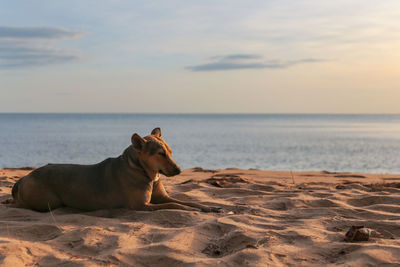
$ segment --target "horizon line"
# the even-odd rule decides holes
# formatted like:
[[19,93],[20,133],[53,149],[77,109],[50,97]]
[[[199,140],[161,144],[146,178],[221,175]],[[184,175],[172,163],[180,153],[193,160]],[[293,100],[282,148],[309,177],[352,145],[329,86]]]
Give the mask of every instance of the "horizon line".
[[21,115],[35,114],[39,115],[43,114],[44,115],[97,115],[155,115],[400,115],[400,113],[336,113],[318,112],[314,113],[308,112],[265,112],[266,113],[258,112],[243,112],[239,113],[233,112],[0,112],[0,115],[10,114]]

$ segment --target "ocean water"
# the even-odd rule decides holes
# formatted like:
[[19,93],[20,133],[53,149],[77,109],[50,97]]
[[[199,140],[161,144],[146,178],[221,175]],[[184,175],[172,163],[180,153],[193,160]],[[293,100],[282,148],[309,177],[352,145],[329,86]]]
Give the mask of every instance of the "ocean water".
[[117,157],[130,143],[130,137],[135,132],[143,136],[148,135],[154,127],[161,127],[164,139],[169,143],[173,151],[173,157],[182,168],[191,168],[197,166],[205,168],[255,168],[271,170],[311,170],[346,171],[380,173],[400,173],[400,115],[232,115],[209,114],[205,115],[183,114],[0,114],[0,167],[40,166],[49,163],[70,163],[91,164],[99,162],[108,157]]

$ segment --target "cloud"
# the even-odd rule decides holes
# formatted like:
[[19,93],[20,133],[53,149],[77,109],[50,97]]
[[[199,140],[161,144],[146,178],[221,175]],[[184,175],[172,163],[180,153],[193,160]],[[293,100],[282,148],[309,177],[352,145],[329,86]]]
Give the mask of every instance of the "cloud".
[[0,69],[11,69],[27,67],[43,66],[70,62],[78,60],[81,57],[75,52],[61,50],[54,47],[55,43],[54,40],[59,40],[67,38],[72,38],[83,35],[82,33],[60,28],[42,27],[0,27]]
[[235,60],[252,59],[257,59],[262,58],[262,56],[253,54],[230,54],[232,55],[222,56],[216,56],[211,58],[211,59],[216,60],[224,61],[229,60]]
[[197,65],[191,66],[187,66],[186,69],[196,72],[205,71],[235,70],[240,69],[278,69],[287,68],[297,64],[310,63],[320,62],[325,60],[311,58],[307,58],[296,60],[287,61],[283,60],[264,60],[263,56],[259,55],[249,54],[230,54],[232,55],[221,56],[217,56],[210,58],[213,62]]
[[[266,68],[265,64],[257,63],[243,63],[223,62],[214,62],[216,63],[211,63],[194,66],[190,66],[186,68],[192,71],[208,71],[225,70],[246,69],[259,69]],[[271,64],[270,68],[274,68]]]
[[52,64],[57,64],[69,62],[79,59],[79,56],[74,54],[61,51],[52,48],[30,47],[23,44],[12,42],[5,43],[0,43],[0,69],[10,68],[27,67],[36,66],[40,66]]
[[10,27],[0,26],[0,39],[56,39],[71,38],[80,36],[84,33],[72,31],[66,29],[53,27]]

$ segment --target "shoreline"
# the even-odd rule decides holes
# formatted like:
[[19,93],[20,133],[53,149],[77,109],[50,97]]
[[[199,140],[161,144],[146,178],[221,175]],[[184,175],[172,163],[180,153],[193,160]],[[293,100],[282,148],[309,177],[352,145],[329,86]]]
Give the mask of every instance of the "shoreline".
[[[162,210],[149,212],[120,209],[86,212],[63,208],[44,213],[15,208],[8,204],[0,204],[0,266],[49,265],[69,264],[87,266],[111,266],[128,265],[143,266],[156,265],[162,262],[166,265],[185,266],[236,266],[339,265],[355,266],[395,264],[400,262],[400,174],[380,174],[307,171],[309,172],[250,170],[232,168],[224,169],[205,169],[198,167],[184,170],[176,177],[162,177],[163,184],[171,196],[179,199],[192,201],[223,208],[223,213],[206,213],[194,211]],[[0,202],[9,199],[12,185],[31,170],[16,169],[0,169]],[[344,238],[347,230],[354,225],[362,225],[372,230],[370,241],[361,242],[346,242]]]
[[[230,173],[239,171],[240,172],[246,172],[260,174],[264,174],[263,177],[269,177],[269,175],[272,177],[278,176],[279,177],[283,175],[283,177],[292,176],[292,175],[302,177],[323,177],[346,178],[362,178],[360,179],[366,178],[370,179],[377,180],[381,179],[382,181],[389,180],[400,180],[400,173],[379,173],[361,172],[343,171],[311,170],[267,170],[255,168],[244,169],[232,167],[228,167],[223,169],[218,169],[198,167],[194,167],[187,169],[183,169],[183,172],[204,173],[214,173],[223,172]],[[24,175],[40,167],[32,166],[23,166],[21,167],[8,167],[0,168],[0,176],[2,172],[3,173],[16,172],[18,175],[22,172],[27,172]],[[175,179],[181,175],[170,178],[163,176],[161,176],[165,179]]]
[[[233,167],[219,168],[211,168],[195,167],[191,167],[193,168],[182,169],[190,171],[191,170],[195,172],[216,172],[236,170],[247,171],[252,171],[275,172],[282,172],[305,173],[311,173],[334,174],[342,174],[346,175],[347,174],[351,175],[352,174],[357,175],[361,174],[362,175],[381,175],[385,176],[390,175],[400,176],[400,173],[392,172],[385,172],[379,173],[359,171],[340,171],[318,170],[290,170],[270,169],[250,168],[246,169]],[[0,171],[32,171],[42,166],[23,166],[11,167],[7,166],[5,167],[0,167]],[[64,163],[67,164],[75,164],[73,163]],[[59,164],[64,164],[63,162]],[[92,164],[87,164],[90,165]]]

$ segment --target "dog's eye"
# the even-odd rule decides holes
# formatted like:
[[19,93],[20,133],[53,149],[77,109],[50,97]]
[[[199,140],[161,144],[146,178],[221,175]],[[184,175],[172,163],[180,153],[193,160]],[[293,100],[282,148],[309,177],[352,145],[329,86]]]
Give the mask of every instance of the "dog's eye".
[[164,152],[159,152],[158,154],[164,157],[166,156],[166,153]]

